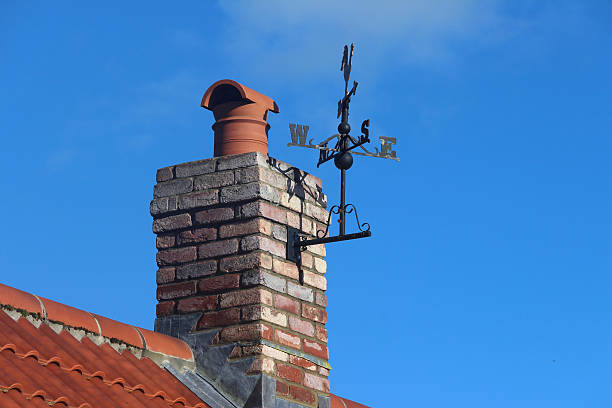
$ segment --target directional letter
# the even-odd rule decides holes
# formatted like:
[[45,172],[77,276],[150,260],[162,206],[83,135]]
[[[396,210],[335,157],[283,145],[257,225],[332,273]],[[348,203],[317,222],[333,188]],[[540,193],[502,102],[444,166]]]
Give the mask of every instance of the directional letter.
[[291,136],[292,143],[294,144],[305,145],[308,131],[310,126],[304,125],[289,124]]
[[380,136],[381,145],[381,149],[380,156],[383,157],[388,156],[393,157],[397,157],[396,152],[391,150],[393,144],[396,144],[396,138],[387,137],[383,136]]

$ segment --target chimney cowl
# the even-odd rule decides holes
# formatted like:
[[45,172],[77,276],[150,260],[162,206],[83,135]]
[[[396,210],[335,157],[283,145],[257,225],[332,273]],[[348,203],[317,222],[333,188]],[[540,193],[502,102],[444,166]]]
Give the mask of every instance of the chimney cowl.
[[212,111],[216,121],[212,127],[214,131],[214,157],[252,152],[268,153],[268,131],[270,126],[267,122],[268,110],[278,114],[279,109],[275,101],[269,97],[251,89],[233,80],[225,79],[216,82],[208,88],[201,101],[201,106]]

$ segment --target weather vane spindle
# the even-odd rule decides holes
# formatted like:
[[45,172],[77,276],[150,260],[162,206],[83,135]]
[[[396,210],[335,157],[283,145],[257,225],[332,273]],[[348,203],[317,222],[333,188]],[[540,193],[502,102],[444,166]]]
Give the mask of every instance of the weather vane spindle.
[[[320,151],[317,167],[333,158],[336,167],[341,170],[341,182],[340,205],[336,205],[331,208],[325,231],[317,231],[318,238],[307,240],[296,231],[287,244],[287,258],[300,263],[300,252],[310,245],[367,237],[371,236],[370,225],[366,223],[360,224],[355,206],[351,204],[346,204],[345,188],[346,180],[346,172],[353,164],[353,154],[390,159],[399,161],[395,151],[392,151],[392,145],[396,143],[396,138],[380,136],[381,149],[375,148],[375,152],[371,152],[365,149],[363,145],[370,142],[369,135],[370,119],[363,120],[361,127],[361,135],[356,138],[350,135],[351,127],[348,121],[351,97],[355,95],[358,84],[355,80],[349,92],[349,84],[354,48],[354,44],[349,47],[345,44],[340,69],[344,75],[345,87],[343,96],[338,102],[338,109],[337,118],[342,118],[338,127],[338,133],[331,136],[318,144],[313,144],[312,139],[306,144],[309,126],[297,124],[289,124],[291,136],[291,142],[286,146],[294,146],[312,148]],[[354,213],[360,233],[346,234],[346,214]],[[339,214],[339,236],[326,237],[329,229],[332,214]],[[328,147],[328,143],[334,139],[338,140],[333,148]],[[358,147],[363,151],[352,151]]]

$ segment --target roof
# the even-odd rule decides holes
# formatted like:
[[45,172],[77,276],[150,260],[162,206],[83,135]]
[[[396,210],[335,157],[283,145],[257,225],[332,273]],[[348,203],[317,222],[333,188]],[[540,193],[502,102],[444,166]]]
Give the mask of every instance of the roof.
[[[211,408],[165,368],[170,360],[184,367],[194,367],[193,352],[186,343],[179,339],[123,323],[0,284],[0,408],[39,407],[93,408],[115,406],[142,408],[156,407]],[[330,394],[331,408],[369,408],[364,405]]]
[[23,292],[0,284],[0,302],[3,306],[0,312],[0,401],[1,407],[46,407],[53,405],[64,407],[92,408],[113,406],[146,407],[187,407],[210,408],[168,371],[156,364],[151,358],[162,355],[170,359],[181,359],[188,363],[193,357],[188,346],[180,340],[167,336],[131,326]]

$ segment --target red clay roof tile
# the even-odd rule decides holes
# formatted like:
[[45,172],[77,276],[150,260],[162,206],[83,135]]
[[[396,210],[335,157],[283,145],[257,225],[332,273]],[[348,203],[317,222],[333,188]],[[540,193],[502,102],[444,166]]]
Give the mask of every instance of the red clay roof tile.
[[337,396],[333,394],[330,394],[330,396],[331,408],[369,408],[369,407],[350,400]]

